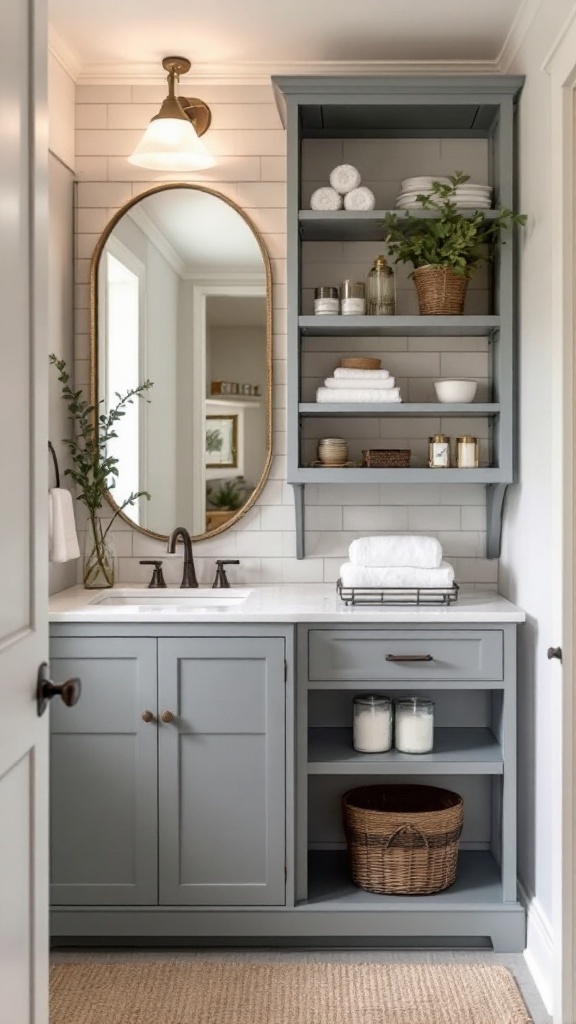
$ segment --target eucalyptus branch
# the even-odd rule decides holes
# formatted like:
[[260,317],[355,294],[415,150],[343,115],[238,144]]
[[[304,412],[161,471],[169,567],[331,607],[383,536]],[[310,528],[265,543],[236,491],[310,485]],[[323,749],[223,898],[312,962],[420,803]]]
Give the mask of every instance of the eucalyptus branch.
[[[55,354],[50,354],[49,360],[56,368],[61,386],[61,398],[66,404],[70,420],[75,423],[75,431],[72,437],[63,439],[68,448],[73,465],[65,470],[65,474],[71,477],[77,488],[76,498],[86,505],[92,518],[102,506],[107,492],[113,490],[118,476],[118,459],[108,453],[108,442],[118,437],[115,427],[126,414],[126,407],[133,404],[136,399],[143,399],[144,395],[154,384],[149,380],[123,393],[115,392],[116,405],[108,411],[100,412],[100,407],[105,403],[103,398],[95,405],[88,403],[82,396],[82,390],[73,390],[70,385],[70,378],[65,361],[57,358]],[[133,505],[141,497],[151,498],[147,491],[138,491],[130,494],[116,511],[106,529],[106,534],[117,515],[128,505]]]

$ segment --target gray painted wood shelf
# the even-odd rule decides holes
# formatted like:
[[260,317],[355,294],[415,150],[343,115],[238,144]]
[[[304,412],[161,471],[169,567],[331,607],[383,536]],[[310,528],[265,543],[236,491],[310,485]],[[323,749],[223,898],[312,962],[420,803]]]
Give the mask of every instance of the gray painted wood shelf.
[[[334,415],[343,416],[422,416],[426,417],[467,416],[482,417],[499,415],[501,408],[499,403],[380,403],[335,403],[299,403],[299,411],[302,415],[313,416],[330,416]],[[339,393],[335,390],[335,396]]]
[[[325,211],[303,210],[299,212],[300,234],[302,241],[380,241],[383,237],[382,221],[388,213],[393,213],[401,218],[406,216],[406,212],[398,209],[392,210],[350,211],[345,210],[335,211]],[[435,212],[427,210],[409,211],[426,220],[438,216]],[[493,220],[497,215],[497,210],[484,210],[485,220]],[[463,211],[466,216],[472,216],[475,211]]]
[[368,754],[355,751],[352,744],[352,729],[336,727],[315,727],[309,729],[308,774],[344,774],[421,775],[424,770],[433,770],[439,774],[483,774],[498,775],[503,773],[503,758],[501,745],[489,729],[469,727],[444,727],[434,729],[434,751],[428,754],[412,755],[393,750],[384,753]]
[[[499,557],[503,508],[507,485],[515,480],[514,348],[515,344],[514,288],[514,237],[500,247],[490,275],[490,298],[485,315],[441,316],[398,315],[393,317],[303,315],[304,290],[327,282],[311,280],[303,274],[308,242],[342,243],[342,259],[346,261],[346,244],[382,241],[382,222],[388,210],[395,197],[392,191],[376,198],[380,208],[369,211],[314,211],[306,208],[309,184],[326,178],[326,167],[305,176],[304,164],[318,152],[317,140],[371,140],[372,149],[381,143],[393,154],[396,139],[424,140],[475,139],[484,146],[488,181],[494,188],[495,209],[483,211],[487,220],[495,218],[499,208],[513,208],[516,188],[515,126],[516,108],[523,81],[521,76],[275,76],[272,80],[280,116],[287,131],[287,300],[288,367],[287,412],[287,478],[294,490],[296,518],[297,558],[305,557],[305,486],[309,483],[410,483],[469,482],[472,478],[459,471],[446,477],[424,469],[384,471],[343,471],[337,477],[323,469],[305,468],[304,444],[310,440],[309,416],[331,416],[342,420],[342,435],[346,434],[346,418],[355,415],[375,416],[482,415],[489,417],[492,468],[478,471],[473,479],[485,485],[487,517],[486,556]],[[334,355],[343,352],[336,339],[350,338],[350,353],[363,350],[362,339],[375,339],[369,347],[373,355],[386,349],[377,338],[489,337],[491,361],[489,393],[496,401],[483,410],[435,410],[407,406],[399,411],[342,409],[314,410],[301,402],[302,362],[314,350],[314,338],[322,338],[322,353],[327,351],[326,339],[334,338]],[[423,173],[416,154],[413,167],[395,171],[399,187],[401,175]],[[424,218],[437,216],[433,211],[417,211]]]
[[425,896],[396,896],[371,893],[357,887],[351,880],[346,851],[316,850],[309,853],[309,893],[304,905],[317,908],[320,902],[328,907],[377,911],[399,909],[406,911],[422,912],[424,908],[439,910],[457,907],[462,910],[472,910],[477,906],[501,907],[503,898],[499,866],[490,851],[476,851],[460,850],[456,882],[446,891]]
[[464,316],[377,316],[327,315],[315,316],[299,316],[298,322],[302,337],[367,337],[390,336],[484,336],[498,330],[502,324],[498,315]]

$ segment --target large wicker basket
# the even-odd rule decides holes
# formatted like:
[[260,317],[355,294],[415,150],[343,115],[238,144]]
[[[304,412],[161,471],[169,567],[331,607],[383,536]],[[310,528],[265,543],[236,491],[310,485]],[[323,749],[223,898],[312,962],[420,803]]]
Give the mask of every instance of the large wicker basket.
[[461,315],[464,310],[464,304],[469,281],[468,277],[461,275],[457,275],[450,269],[433,266],[424,266],[413,271],[411,275],[416,286],[420,315]]
[[458,794],[438,787],[410,784],[382,784],[356,788],[345,793],[342,798],[344,822],[353,880],[361,888],[374,893],[419,895],[437,892],[448,888],[455,880],[459,841],[463,820],[463,799]]

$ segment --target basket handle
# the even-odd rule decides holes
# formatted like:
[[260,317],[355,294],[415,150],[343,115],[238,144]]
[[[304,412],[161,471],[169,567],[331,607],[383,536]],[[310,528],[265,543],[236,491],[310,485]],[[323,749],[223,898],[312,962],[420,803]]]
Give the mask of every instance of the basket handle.
[[413,823],[407,823],[406,825],[400,826],[393,832],[384,845],[385,850],[389,849],[392,845],[395,838],[400,835],[410,833],[419,837],[423,841],[425,848],[429,847],[428,839]]

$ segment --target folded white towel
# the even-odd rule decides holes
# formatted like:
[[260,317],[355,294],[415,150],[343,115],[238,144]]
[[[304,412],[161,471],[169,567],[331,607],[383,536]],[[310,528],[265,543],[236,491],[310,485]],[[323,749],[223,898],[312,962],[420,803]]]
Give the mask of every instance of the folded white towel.
[[450,563],[443,561],[438,568],[390,567],[372,568],[354,565],[348,561],[343,564],[340,569],[340,578],[344,586],[349,587],[450,588],[454,582],[454,570]]
[[442,564],[442,547],[437,538],[429,536],[407,535],[382,535],[356,539],[349,546],[349,561],[357,566],[370,567],[409,567],[435,569]]
[[342,197],[335,189],[328,187],[321,187],[313,192],[310,201],[311,209],[318,211],[335,211],[342,208]]
[[344,206],[346,210],[365,211],[369,211],[375,209],[375,197],[372,191],[366,187],[362,186],[353,189],[345,194],[344,201]]
[[345,194],[359,187],[361,183],[361,176],[357,168],[352,165],[347,164],[343,164],[335,167],[330,174],[330,184],[339,194]]
[[390,377],[390,372],[385,369],[370,370],[362,369],[356,369],[343,367],[339,367],[334,370],[334,378],[351,379],[359,379],[367,381],[371,381],[381,379],[386,379]]
[[346,379],[335,377],[327,378],[324,383],[325,387],[339,390],[354,389],[352,390],[363,389],[392,390],[395,386],[395,378],[391,376],[383,379],[379,378],[371,380],[364,378],[350,378]]
[[80,553],[75,523],[72,496],[68,490],[61,488],[52,488],[49,493],[49,557],[52,562],[65,562],[80,557]]
[[333,388],[320,387],[316,393],[316,401],[322,403],[332,402],[377,403],[398,403],[402,401],[400,394],[399,388],[396,387],[389,390],[375,389],[368,388],[362,389],[343,389],[336,392]]

